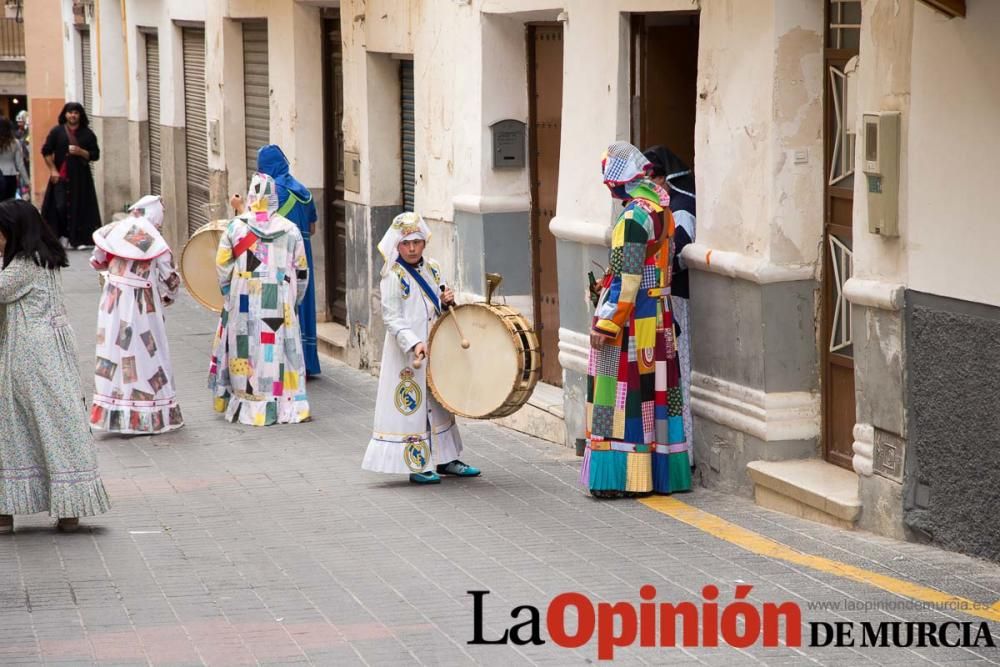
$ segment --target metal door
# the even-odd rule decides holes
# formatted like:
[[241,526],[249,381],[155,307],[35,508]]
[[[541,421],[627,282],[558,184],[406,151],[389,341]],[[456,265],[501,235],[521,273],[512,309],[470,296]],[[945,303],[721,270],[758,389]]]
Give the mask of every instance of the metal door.
[[157,195],[161,195],[161,148],[160,115],[160,71],[158,38],[156,34],[149,33],[145,35],[146,57],[147,87],[147,135],[149,151],[148,155],[151,193]]
[[415,186],[416,182],[415,161],[415,120],[414,97],[414,69],[412,60],[403,60],[400,64],[401,100],[402,181],[403,205],[404,211],[413,211],[415,203]]
[[343,82],[342,52],[339,10],[331,10],[323,25],[323,57],[324,127],[325,162],[324,169],[324,232],[327,251],[326,276],[327,307],[332,320],[346,325],[346,254],[347,240],[344,192]]
[[268,33],[266,20],[243,21],[244,102],[245,124],[245,141],[247,180],[248,185],[252,176],[257,170],[257,149],[270,143],[269,122],[269,100]]
[[209,185],[206,108],[205,65],[205,33],[203,28],[182,28],[182,39],[184,82],[186,169],[188,227],[189,235],[208,221]]
[[92,68],[91,45],[90,32],[89,27],[80,31],[82,84],[83,88],[82,92],[83,96],[82,104],[89,115],[93,114],[92,101]]
[[528,25],[529,121],[529,149],[530,153],[532,278],[534,325],[540,339],[542,351],[542,381],[557,386],[562,386],[562,369],[558,360],[559,324],[559,306],[556,238],[548,228],[556,209],[560,151],[563,72],[563,32],[561,24]]

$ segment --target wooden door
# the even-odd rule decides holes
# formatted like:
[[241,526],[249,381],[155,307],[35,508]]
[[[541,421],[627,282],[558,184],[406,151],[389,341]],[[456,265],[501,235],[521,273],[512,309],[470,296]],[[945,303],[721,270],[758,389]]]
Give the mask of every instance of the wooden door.
[[558,360],[559,305],[556,239],[548,228],[556,210],[560,147],[563,73],[563,32],[561,23],[528,25],[529,123],[529,151],[530,155],[532,280],[534,327],[539,336],[542,350],[541,380],[557,386],[562,386],[562,369]]
[[323,87],[324,121],[324,174],[323,231],[326,250],[326,280],[327,310],[332,321],[347,325],[346,288],[346,256],[347,238],[344,194],[343,137],[343,87],[341,35],[339,10],[328,10],[323,19]]
[[695,163],[694,146],[694,131],[696,118],[699,17],[697,13],[685,12],[661,12],[653,14],[632,14],[631,19],[631,68],[630,85],[632,105],[631,114],[631,142],[642,151],[656,144],[666,146],[693,168]]
[[825,182],[821,342],[822,348],[823,446],[826,461],[852,470],[853,446],[853,428],[856,420],[853,348],[851,332],[851,306],[843,296],[843,285],[850,278],[853,268],[852,236],[855,135],[850,128],[856,109],[848,107],[855,102],[847,96],[847,78],[845,67],[850,59],[858,54],[861,9],[859,0],[828,0],[826,45],[824,61],[824,106]]

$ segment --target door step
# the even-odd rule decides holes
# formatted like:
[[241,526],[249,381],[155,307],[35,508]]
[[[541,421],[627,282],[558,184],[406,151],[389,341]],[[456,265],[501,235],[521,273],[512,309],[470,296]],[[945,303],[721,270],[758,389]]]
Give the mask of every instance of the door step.
[[563,389],[540,382],[536,384],[532,395],[524,406],[512,415],[493,420],[494,422],[513,430],[566,446],[566,430],[564,418]]
[[343,325],[333,322],[320,322],[317,326],[317,346],[319,353],[333,358],[341,362],[345,362],[348,337],[348,329]]
[[836,527],[851,529],[860,515],[862,506],[858,493],[858,477],[856,473],[818,459],[777,461],[754,461],[747,464],[748,472],[754,483],[755,502],[763,507]]

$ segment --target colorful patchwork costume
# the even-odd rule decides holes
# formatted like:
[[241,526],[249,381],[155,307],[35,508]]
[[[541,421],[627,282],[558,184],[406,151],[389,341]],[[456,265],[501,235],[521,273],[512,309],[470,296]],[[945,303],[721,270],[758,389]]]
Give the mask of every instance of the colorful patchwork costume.
[[177,400],[163,310],[174,301],[181,280],[174,266],[170,249],[159,231],[163,218],[163,205],[159,196],[147,195],[130,207],[133,215],[98,229],[93,235],[95,246],[90,262],[94,269],[107,272],[99,308],[96,353],[95,388],[89,421],[95,429],[124,434],[157,434],[180,428],[184,422]]
[[403,239],[429,239],[429,230],[422,218],[414,213],[403,213],[395,218],[379,246],[385,260],[380,286],[383,318],[386,328],[376,406],[374,430],[362,463],[363,469],[386,473],[422,473],[435,470],[435,465],[456,461],[463,448],[456,420],[429,392],[426,379],[427,363],[416,369],[412,364],[412,351],[419,342],[427,342],[432,325],[439,315],[440,308],[419,284],[420,279],[434,294],[439,293],[444,284],[438,263],[426,258],[418,266],[406,268],[399,257],[397,247]]
[[258,173],[253,176],[247,198],[247,212],[231,220],[220,241],[216,260],[220,286],[226,301],[213,347],[208,383],[215,397],[215,410],[224,413],[228,421],[260,426],[282,423],[297,423],[309,419],[310,413],[305,384],[305,365],[296,309],[304,296],[308,281],[308,268],[302,237],[296,225],[278,214],[278,198],[274,181],[265,174]]
[[669,493],[691,489],[690,459],[684,435],[682,394],[669,300],[671,269],[671,240],[674,225],[667,192],[646,178],[649,163],[638,149],[624,141],[610,145],[602,163],[604,180],[615,198],[627,202],[613,229],[608,271],[591,330],[608,338],[602,346],[592,346],[589,359],[587,398],[588,443],[580,479],[596,497],[613,497],[625,494]]

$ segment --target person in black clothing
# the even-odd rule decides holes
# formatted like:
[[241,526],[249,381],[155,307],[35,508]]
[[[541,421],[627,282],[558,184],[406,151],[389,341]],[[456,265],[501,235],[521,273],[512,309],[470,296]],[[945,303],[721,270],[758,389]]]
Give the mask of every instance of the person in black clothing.
[[43,201],[42,216],[59,236],[64,246],[82,249],[91,247],[93,231],[101,226],[99,207],[90,164],[99,159],[100,154],[97,139],[89,125],[89,121],[82,105],[76,102],[70,102],[65,105],[59,116],[59,124],[50,131],[42,147],[41,152],[50,171],[49,183]]
[[688,270],[681,253],[684,248],[695,240],[696,218],[694,173],[681,158],[665,147],[657,145],[648,149],[643,153],[653,166],[651,180],[668,190],[670,197],[669,207],[673,214],[676,226],[673,247],[673,260],[671,290],[671,300],[675,321],[680,329],[678,340],[678,352],[680,359],[681,383],[684,400],[684,426],[688,444],[694,442],[690,408],[691,364],[691,341],[688,302],[690,296]]

